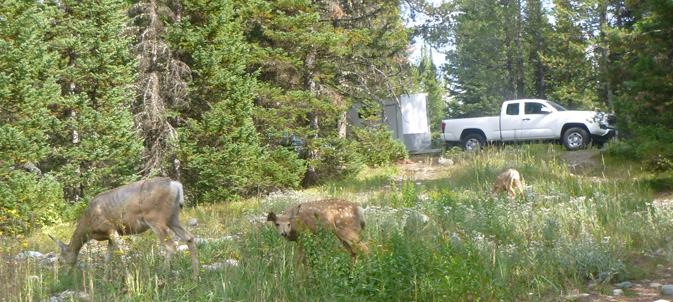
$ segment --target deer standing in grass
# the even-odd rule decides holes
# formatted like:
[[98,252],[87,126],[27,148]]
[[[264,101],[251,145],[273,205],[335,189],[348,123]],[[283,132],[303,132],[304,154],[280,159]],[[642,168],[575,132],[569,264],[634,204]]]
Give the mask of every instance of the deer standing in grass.
[[[283,214],[277,215],[273,212],[270,212],[267,217],[267,221],[272,221],[280,235],[290,241],[296,241],[301,231],[307,228],[315,234],[317,227],[320,223],[337,235],[345,248],[350,253],[354,263],[357,261],[357,256],[359,251],[367,255],[370,251],[362,242],[357,232],[365,227],[365,223],[363,209],[356,204],[345,200],[337,199],[330,199],[305,203],[294,205],[287,209]],[[297,254],[296,261],[299,262],[302,252],[302,247],[300,246]]]
[[94,239],[99,241],[108,240],[108,249],[105,260],[109,262],[112,258],[112,253],[119,250],[119,236],[141,233],[151,228],[165,247],[166,251],[165,266],[167,270],[170,266],[170,260],[175,251],[177,246],[176,242],[169,237],[168,230],[172,230],[183,240],[187,243],[191,257],[194,279],[198,276],[199,263],[197,257],[197,251],[193,235],[184,229],[179,220],[179,212],[184,204],[182,185],[178,182],[165,178],[154,178],[135,182],[98,194],[86,207],[72,236],[70,244],[65,244],[49,235],[59,246],[61,250],[59,261],[66,265],[66,271],[76,264],[79,252],[83,245],[90,240]]
[[506,190],[512,198],[516,198],[516,193],[514,187],[523,195],[523,186],[521,177],[519,172],[515,169],[508,169],[500,174],[497,178],[493,186],[492,194],[498,194]]

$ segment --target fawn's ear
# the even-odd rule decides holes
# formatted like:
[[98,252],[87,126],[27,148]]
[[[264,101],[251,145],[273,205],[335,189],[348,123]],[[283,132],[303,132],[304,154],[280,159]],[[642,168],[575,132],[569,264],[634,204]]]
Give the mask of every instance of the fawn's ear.
[[294,209],[293,209],[289,216],[291,217],[295,217],[298,216],[300,209],[301,205],[299,205]]
[[48,234],[49,237],[58,245],[62,252],[63,252],[67,249],[68,245],[65,244],[59,240]]
[[269,212],[267,217],[267,221],[271,221],[275,222],[277,218],[276,214],[273,212]]

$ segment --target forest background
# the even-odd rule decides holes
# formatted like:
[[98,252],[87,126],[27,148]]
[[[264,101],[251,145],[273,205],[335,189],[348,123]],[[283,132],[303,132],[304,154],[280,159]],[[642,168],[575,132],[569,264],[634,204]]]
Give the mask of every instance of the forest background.
[[[43,225],[75,219],[95,194],[143,177],[166,176],[182,181],[193,204],[225,202],[281,189],[313,185],[330,178],[348,178],[365,166],[383,166],[409,155],[376,120],[382,102],[406,93],[427,92],[432,132],[437,135],[441,118],[495,114],[503,100],[518,98],[546,98],[573,109],[597,109],[617,114],[620,140],[607,146],[611,153],[640,160],[657,172],[659,181],[673,185],[673,2],[668,0],[614,1],[453,0],[438,5],[422,0],[393,1],[333,0],[322,1],[296,0],[270,1],[142,0],[52,1],[4,0],[0,6],[0,235],[20,234]],[[366,129],[348,126],[346,111],[356,102],[365,103],[371,123]],[[446,62],[436,67],[430,58],[431,47],[446,55]],[[410,60],[414,40],[423,42],[420,61]]]

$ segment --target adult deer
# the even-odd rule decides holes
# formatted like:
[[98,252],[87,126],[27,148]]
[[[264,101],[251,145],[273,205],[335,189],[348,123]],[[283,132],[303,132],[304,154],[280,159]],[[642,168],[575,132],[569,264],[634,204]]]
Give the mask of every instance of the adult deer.
[[[283,214],[277,215],[273,212],[270,212],[267,217],[267,221],[272,221],[280,235],[290,241],[296,241],[301,231],[307,228],[313,233],[316,232],[319,222],[334,233],[335,233],[350,254],[355,263],[357,260],[358,249],[365,254],[370,254],[367,246],[362,243],[357,232],[365,227],[365,223],[363,209],[358,205],[348,201],[340,199],[329,199],[299,204],[289,207]],[[302,247],[300,246],[298,251],[296,261],[300,259],[302,252]]]
[[498,194],[506,190],[512,198],[516,198],[516,193],[514,189],[516,187],[519,192],[523,195],[523,186],[521,177],[519,172],[515,169],[508,169],[499,175],[494,183],[492,191],[493,194]]
[[65,244],[49,235],[59,246],[61,250],[59,261],[66,265],[66,271],[76,264],[79,252],[83,245],[90,240],[94,239],[99,241],[108,240],[108,250],[106,256],[106,261],[111,261],[112,253],[119,250],[119,236],[141,233],[151,228],[166,248],[165,267],[169,269],[171,258],[178,244],[167,235],[170,228],[179,237],[187,243],[190,252],[194,279],[198,276],[199,265],[194,237],[191,233],[184,229],[179,220],[179,212],[184,203],[182,186],[179,182],[164,178],[154,178],[135,182],[98,194],[86,207],[72,236],[70,244]]

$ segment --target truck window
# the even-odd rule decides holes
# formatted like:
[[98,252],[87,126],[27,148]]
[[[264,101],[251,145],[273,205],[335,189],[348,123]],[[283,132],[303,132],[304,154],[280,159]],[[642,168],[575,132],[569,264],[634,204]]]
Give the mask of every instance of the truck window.
[[542,112],[541,108],[545,107],[545,105],[540,103],[532,102],[526,102],[524,108],[525,114],[541,114]]
[[506,114],[509,115],[518,115],[519,113],[519,103],[509,103],[506,109]]

